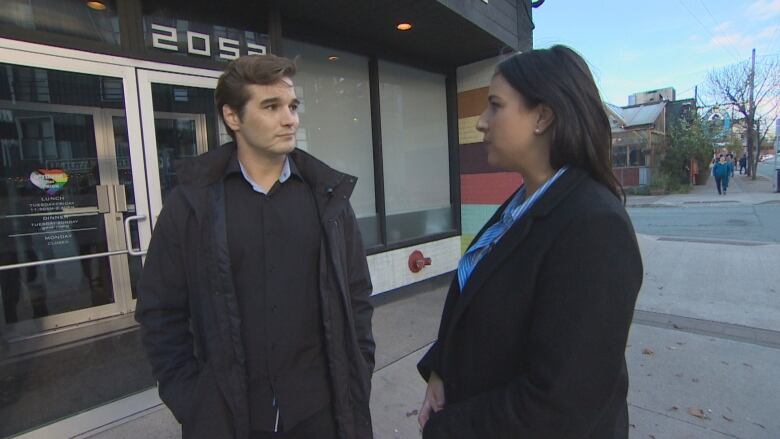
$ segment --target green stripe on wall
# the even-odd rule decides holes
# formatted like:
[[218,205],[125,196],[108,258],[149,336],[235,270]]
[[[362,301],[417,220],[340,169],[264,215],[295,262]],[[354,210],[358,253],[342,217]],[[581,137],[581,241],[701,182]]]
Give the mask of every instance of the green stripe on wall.
[[462,235],[476,235],[482,227],[492,216],[500,205],[486,204],[465,204],[461,206],[461,215]]
[[463,255],[471,243],[475,236],[476,235],[461,235],[461,256]]

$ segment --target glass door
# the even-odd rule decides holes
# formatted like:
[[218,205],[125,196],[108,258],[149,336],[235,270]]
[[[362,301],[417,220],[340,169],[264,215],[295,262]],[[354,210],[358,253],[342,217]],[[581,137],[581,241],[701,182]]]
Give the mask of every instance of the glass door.
[[211,77],[166,73],[154,71],[138,70],[139,94],[147,162],[150,206],[153,220],[157,218],[167,195],[177,185],[176,162],[207,152],[210,146],[214,147],[231,140],[225,131],[216,112],[214,102],[214,92],[217,82],[217,77]]
[[141,265],[140,248],[147,248],[151,233],[148,205],[136,75],[133,67],[68,58],[0,46],[0,299],[0,437],[9,437],[45,426],[154,386],[151,372],[142,352],[139,334],[132,318],[134,282]]
[[[133,295],[130,268],[140,269],[140,257],[129,255],[124,230],[127,217],[146,215],[147,206],[136,209],[135,198],[146,197],[140,136],[127,131],[125,84],[133,77],[133,69],[93,66],[98,72],[58,70],[28,63],[10,62],[0,62],[0,233],[0,294],[2,298],[0,321],[4,338],[30,336],[44,331],[129,312]],[[149,239],[148,224],[136,221],[129,224],[136,249]],[[132,153],[130,137],[134,137],[138,150]]]

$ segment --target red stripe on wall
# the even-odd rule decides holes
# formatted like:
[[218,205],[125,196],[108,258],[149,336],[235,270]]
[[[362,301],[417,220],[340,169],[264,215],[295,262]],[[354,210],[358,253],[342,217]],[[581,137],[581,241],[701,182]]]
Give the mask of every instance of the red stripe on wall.
[[461,184],[461,202],[464,204],[502,204],[522,183],[522,176],[516,173],[506,172],[497,172],[499,173],[479,174],[465,174],[460,176]]
[[460,146],[460,170],[461,174],[472,174],[487,173],[502,172],[503,170],[489,164],[487,160],[487,151],[484,143],[480,142],[481,143],[469,144]]

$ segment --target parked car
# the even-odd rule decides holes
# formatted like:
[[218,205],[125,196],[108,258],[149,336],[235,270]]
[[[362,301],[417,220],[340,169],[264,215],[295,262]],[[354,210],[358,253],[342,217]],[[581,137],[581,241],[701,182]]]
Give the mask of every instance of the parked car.
[[759,161],[764,162],[762,161],[774,160],[775,156],[776,155],[769,153],[771,154],[764,154],[759,157]]

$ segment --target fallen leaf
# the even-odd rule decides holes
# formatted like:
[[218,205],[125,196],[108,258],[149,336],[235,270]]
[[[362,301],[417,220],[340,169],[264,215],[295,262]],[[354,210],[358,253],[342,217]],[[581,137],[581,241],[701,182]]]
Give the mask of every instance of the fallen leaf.
[[702,419],[710,419],[705,413],[703,410],[697,407],[692,407],[688,409],[688,413],[692,416]]
[[693,377],[692,382],[697,383],[699,382],[699,379],[695,378],[694,379]]
[[680,326],[676,324],[672,324],[672,327],[675,329],[680,329]]
[[680,378],[684,376],[684,374],[680,373],[674,375],[677,377],[681,377]]
[[723,419],[724,419],[729,422],[733,422],[733,419],[730,418],[724,415],[722,415]]
[[668,411],[676,411],[680,409],[676,406],[672,406],[669,410],[668,408]]
[[747,363],[741,363],[745,366],[750,368],[754,368],[753,367],[751,364]]
[[721,364],[728,365],[729,365],[729,363],[725,361],[721,361]]
[[656,439],[656,437],[654,435],[650,434],[649,437],[651,439]]
[[677,345],[682,346],[686,344],[683,342],[676,342]]
[[654,350],[650,348],[644,348],[642,351],[642,353],[646,355],[651,356],[654,354]]
[[753,424],[754,424],[762,428],[762,429],[766,429],[766,427],[761,424],[753,422]]
[[416,408],[415,410],[406,413],[406,417],[408,417],[415,416],[419,414],[419,412]]

